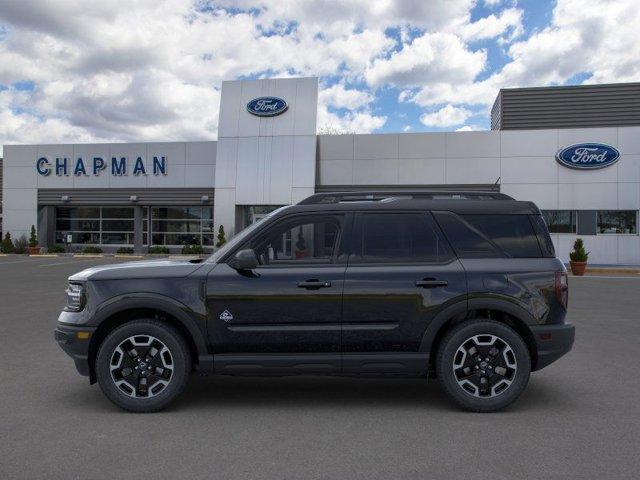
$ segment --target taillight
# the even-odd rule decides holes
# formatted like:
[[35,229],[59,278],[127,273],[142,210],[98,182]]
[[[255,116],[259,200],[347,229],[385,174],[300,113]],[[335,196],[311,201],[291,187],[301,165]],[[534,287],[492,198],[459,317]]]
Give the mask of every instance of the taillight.
[[555,274],[555,289],[556,297],[558,301],[563,307],[566,310],[568,306],[568,277],[566,271],[556,271]]

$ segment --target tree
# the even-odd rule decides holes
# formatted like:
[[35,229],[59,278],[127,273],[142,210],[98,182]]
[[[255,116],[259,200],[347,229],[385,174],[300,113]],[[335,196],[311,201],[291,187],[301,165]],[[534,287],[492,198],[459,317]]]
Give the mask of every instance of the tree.
[[11,236],[9,232],[7,232],[3,240],[0,245],[0,251],[3,253],[13,253],[14,249],[13,240],[12,242]]
[[217,235],[217,241],[215,245],[218,249],[219,248],[226,244],[227,240],[226,241],[225,233],[223,225],[220,225],[219,228]]
[[29,247],[34,247],[38,246],[38,242],[36,230],[34,225],[32,225],[31,228],[29,240]]
[[574,243],[573,250],[570,254],[570,260],[574,262],[587,262],[589,254],[590,253],[585,251],[583,240],[581,238],[577,238]]

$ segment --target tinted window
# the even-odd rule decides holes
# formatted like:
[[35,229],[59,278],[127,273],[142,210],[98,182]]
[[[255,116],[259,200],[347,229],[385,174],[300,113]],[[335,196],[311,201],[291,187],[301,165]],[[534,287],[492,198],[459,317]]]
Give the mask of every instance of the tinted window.
[[543,256],[548,257],[555,257],[555,249],[548,231],[544,220],[542,215],[531,215],[530,218],[537,235],[539,244],[543,252]]
[[571,210],[543,210],[542,214],[547,225],[550,233],[576,233],[577,216],[575,211]]
[[504,215],[475,214],[471,215],[463,215],[464,220],[489,239],[509,256],[515,258],[534,258],[542,256],[539,244],[531,223],[527,215]]
[[356,230],[359,234],[357,253],[353,261],[366,262],[440,262],[448,260],[454,256],[443,236],[439,233],[430,216],[425,213],[376,213],[359,215]]
[[597,211],[597,233],[602,234],[637,234],[637,215],[636,211]]
[[329,217],[312,217],[307,216],[292,220],[284,220],[272,228],[263,236],[252,243],[251,248],[253,247],[261,265],[280,264],[323,263],[330,263],[336,248],[340,227],[336,219]]
[[433,214],[460,258],[503,258],[505,255],[498,250],[484,235],[465,222],[458,216],[449,212],[438,212]]

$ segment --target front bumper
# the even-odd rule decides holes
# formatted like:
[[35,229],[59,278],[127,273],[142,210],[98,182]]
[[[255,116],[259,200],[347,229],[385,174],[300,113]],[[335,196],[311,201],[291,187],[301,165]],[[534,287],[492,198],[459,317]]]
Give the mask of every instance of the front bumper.
[[96,329],[93,327],[81,327],[58,324],[54,332],[54,338],[60,346],[74,361],[77,371],[84,376],[89,376],[90,372],[88,356],[90,340]]
[[539,370],[549,365],[570,351],[573,345],[575,336],[575,329],[574,325],[568,323],[557,325],[546,325],[532,326],[531,330],[533,334],[537,349],[537,360],[534,366],[533,370]]

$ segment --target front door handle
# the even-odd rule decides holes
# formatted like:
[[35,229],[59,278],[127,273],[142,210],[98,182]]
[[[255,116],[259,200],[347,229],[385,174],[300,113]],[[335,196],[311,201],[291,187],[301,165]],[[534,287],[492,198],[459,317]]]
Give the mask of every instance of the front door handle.
[[310,289],[311,290],[323,288],[327,288],[331,287],[331,281],[322,281],[315,279],[309,279],[309,280],[298,282],[297,286],[300,288]]
[[415,286],[425,288],[431,288],[444,287],[448,286],[448,282],[443,280],[437,280],[433,278],[426,278],[422,280],[420,280],[415,282]]

